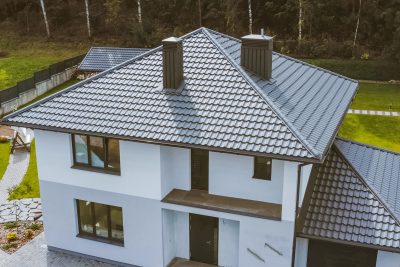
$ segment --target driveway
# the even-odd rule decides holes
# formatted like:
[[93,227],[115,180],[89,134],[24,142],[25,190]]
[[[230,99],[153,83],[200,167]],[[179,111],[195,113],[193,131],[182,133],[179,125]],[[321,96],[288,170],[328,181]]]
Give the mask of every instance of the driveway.
[[44,232],[13,254],[10,255],[0,250],[0,266],[15,267],[96,267],[115,267],[115,265],[106,264],[93,260],[77,256],[67,254],[59,252],[48,251],[45,241]]

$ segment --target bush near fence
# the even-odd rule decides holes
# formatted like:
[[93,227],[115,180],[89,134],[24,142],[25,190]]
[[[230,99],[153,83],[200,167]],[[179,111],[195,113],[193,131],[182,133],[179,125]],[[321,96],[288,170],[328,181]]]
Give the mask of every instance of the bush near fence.
[[62,72],[69,68],[79,64],[83,59],[85,55],[80,55],[51,65],[46,69],[35,72],[33,76],[25,80],[18,82],[17,85],[8,88],[0,91],[0,103],[8,101],[14,99],[18,97],[20,93],[23,93],[31,89],[35,88],[35,84],[42,82],[51,78],[51,76]]

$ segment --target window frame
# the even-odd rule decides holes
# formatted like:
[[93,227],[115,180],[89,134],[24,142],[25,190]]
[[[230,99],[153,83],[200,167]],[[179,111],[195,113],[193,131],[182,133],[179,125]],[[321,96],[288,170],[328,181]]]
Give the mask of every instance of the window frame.
[[[122,218],[123,220],[123,211],[122,207],[120,207],[89,201],[79,199],[75,199],[76,206],[77,212],[78,232],[77,237],[88,239],[101,242],[115,245],[120,246],[124,246],[124,238],[125,240],[124,233],[122,239],[112,238],[111,219],[111,207],[116,207],[121,209]],[[108,237],[104,237],[96,235],[96,227],[95,204],[101,204],[107,206],[107,217]],[[79,201],[90,202],[91,207],[92,227],[92,233],[89,233],[82,230],[80,208]]]
[[[73,164],[72,168],[78,169],[98,172],[110,174],[119,175],[121,174],[121,163],[120,161],[119,168],[109,168],[108,165],[108,140],[112,138],[109,138],[100,136],[83,134],[71,134],[72,146],[73,160]],[[104,158],[104,167],[102,167],[92,166],[92,160],[90,140],[91,135],[93,137],[97,137],[102,138],[103,142]],[[76,147],[75,136],[77,135],[86,136],[87,146],[88,161],[87,165],[86,163],[77,162],[76,157]],[[120,160],[120,154],[119,139],[114,139],[118,141],[119,158],[119,162]]]
[[[272,180],[272,165],[273,159],[268,157],[256,156],[254,156],[253,159],[253,178],[256,179],[270,181]],[[257,163],[257,158],[265,158],[267,162],[270,161],[270,164],[265,163],[265,165],[269,166],[269,171],[267,166],[267,168],[266,172],[264,175],[266,176],[259,176],[260,172],[255,171],[260,163]]]

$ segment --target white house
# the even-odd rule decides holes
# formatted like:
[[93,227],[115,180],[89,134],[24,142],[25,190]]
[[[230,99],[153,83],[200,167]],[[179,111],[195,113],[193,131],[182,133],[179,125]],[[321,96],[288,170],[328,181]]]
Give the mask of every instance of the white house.
[[[40,101],[5,118],[3,122],[10,125],[34,128],[46,238],[49,249],[81,254],[101,260],[129,266],[183,266],[200,262],[208,266],[306,266],[309,259],[314,260],[316,242],[322,238],[307,228],[312,222],[307,214],[313,211],[313,191],[321,169],[338,145],[334,138],[359,85],[355,81],[272,51],[272,38],[264,35],[248,35],[239,40],[202,27],[180,38],[173,37],[163,40],[162,45]],[[395,247],[371,257],[372,266],[389,266],[398,261],[399,242]],[[348,258],[342,257],[343,266],[348,263]]]

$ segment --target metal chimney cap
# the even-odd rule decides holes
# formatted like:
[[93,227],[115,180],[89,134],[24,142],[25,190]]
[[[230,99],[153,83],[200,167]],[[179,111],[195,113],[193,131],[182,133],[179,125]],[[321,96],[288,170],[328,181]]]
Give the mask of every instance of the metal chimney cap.
[[247,35],[240,38],[243,40],[256,40],[265,41],[269,41],[273,39],[273,37],[265,35],[251,34],[249,35]]
[[163,38],[162,43],[181,43],[182,41],[182,39],[177,37],[170,37],[168,38],[164,39]]

